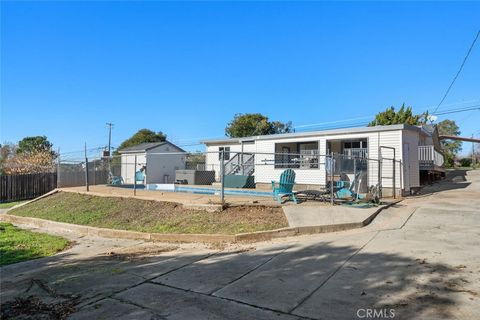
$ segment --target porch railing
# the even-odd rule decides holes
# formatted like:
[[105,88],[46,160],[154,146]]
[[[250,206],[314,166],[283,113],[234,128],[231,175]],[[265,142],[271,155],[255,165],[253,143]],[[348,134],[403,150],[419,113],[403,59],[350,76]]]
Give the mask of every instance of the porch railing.
[[368,158],[368,149],[366,148],[350,148],[348,149],[344,149],[343,154],[346,156],[354,157],[359,158]]
[[439,167],[443,166],[444,160],[444,158],[442,154],[436,150],[435,150],[433,145],[430,145],[426,146],[419,146],[418,149],[418,158],[420,162],[420,166],[424,168],[427,167],[431,167],[435,166]]
[[232,157],[229,161],[225,163],[225,175],[252,175],[254,171],[254,154],[244,153],[236,153],[234,157]]

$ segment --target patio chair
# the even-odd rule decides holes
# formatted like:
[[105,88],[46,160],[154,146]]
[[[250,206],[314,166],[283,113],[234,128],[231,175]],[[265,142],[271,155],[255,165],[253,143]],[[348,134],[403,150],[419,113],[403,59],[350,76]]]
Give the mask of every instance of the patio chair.
[[293,200],[297,205],[297,199],[293,191],[293,187],[295,183],[295,172],[291,169],[287,169],[281,174],[279,183],[278,184],[274,181],[272,181],[272,185],[273,197],[281,204],[283,196],[288,196],[288,200]]
[[137,171],[135,174],[135,178],[136,182],[141,182],[143,185],[145,177],[145,176],[143,172],[141,171]]
[[109,175],[109,183],[112,185],[120,185],[124,184],[123,178],[120,176],[114,176],[110,174]]

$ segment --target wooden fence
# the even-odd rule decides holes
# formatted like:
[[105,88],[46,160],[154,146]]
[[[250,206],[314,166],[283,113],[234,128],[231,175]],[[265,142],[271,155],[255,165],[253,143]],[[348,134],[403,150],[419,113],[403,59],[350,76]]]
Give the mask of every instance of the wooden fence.
[[40,173],[36,174],[8,175],[0,175],[0,202],[6,202],[31,199],[42,195],[56,188],[57,186],[57,173]]

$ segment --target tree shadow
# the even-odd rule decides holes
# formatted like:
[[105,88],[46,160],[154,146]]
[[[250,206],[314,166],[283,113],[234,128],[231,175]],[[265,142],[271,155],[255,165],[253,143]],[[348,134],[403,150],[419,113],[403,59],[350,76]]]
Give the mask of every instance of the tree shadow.
[[121,316],[145,307],[159,317],[192,318],[192,309],[197,318],[270,318],[271,313],[290,319],[289,314],[318,319],[356,319],[359,308],[395,309],[396,319],[452,318],[458,293],[477,299],[476,292],[464,288],[467,270],[458,267],[416,259],[393,253],[359,251],[358,245],[323,242],[304,246],[293,246],[281,243],[272,247],[254,249],[248,248],[231,252],[206,252],[182,253],[173,246],[159,243],[159,252],[127,251],[108,252],[87,259],[75,259],[74,255],[67,253],[51,257],[2,268],[1,319],[28,317],[32,319],[64,319],[76,312],[77,318],[109,318],[114,311],[107,301],[127,301],[132,304]]

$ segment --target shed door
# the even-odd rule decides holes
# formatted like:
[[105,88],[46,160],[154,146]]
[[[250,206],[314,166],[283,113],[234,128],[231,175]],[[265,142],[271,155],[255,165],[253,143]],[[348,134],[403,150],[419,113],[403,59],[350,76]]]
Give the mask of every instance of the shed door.
[[404,144],[403,147],[403,165],[404,169],[403,171],[404,185],[404,189],[407,193],[408,192],[410,191],[410,172],[411,168],[410,167],[409,148],[409,144]]

